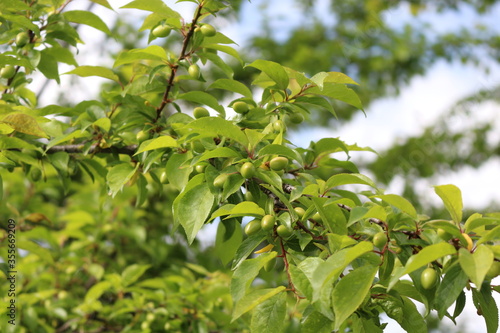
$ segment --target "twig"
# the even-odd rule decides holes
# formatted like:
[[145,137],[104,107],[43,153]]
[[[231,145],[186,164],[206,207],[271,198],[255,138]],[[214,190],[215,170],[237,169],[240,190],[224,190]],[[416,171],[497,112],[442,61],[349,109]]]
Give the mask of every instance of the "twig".
[[[156,116],[152,123],[156,123],[159,119],[164,108],[167,104],[171,102],[169,96],[171,89],[174,85],[174,81],[178,67],[177,63],[176,64],[171,65],[171,69],[170,75],[166,89],[163,96],[161,104],[156,109]],[[187,33],[184,38],[183,44],[178,61],[185,59],[187,55],[187,48],[192,37],[197,23],[201,15],[201,11],[203,7],[203,2],[198,7],[189,29]]]

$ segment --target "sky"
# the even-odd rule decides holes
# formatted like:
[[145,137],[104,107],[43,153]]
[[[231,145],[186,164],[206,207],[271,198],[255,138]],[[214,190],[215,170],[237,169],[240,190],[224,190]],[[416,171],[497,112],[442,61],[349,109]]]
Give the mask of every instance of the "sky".
[[[339,137],[348,143],[356,143],[360,146],[369,146],[378,151],[382,151],[398,140],[402,140],[412,135],[417,135],[427,126],[433,123],[459,99],[481,88],[490,88],[500,83],[500,66],[494,65],[489,77],[473,67],[455,63],[438,62],[423,76],[415,77],[401,92],[398,97],[379,99],[367,109],[367,118],[359,112],[352,121],[339,129],[317,128],[309,128],[291,133],[291,142],[307,142],[325,137]],[[466,206],[480,208],[489,203],[492,198],[500,202],[500,159],[495,159],[476,170],[469,168],[435,177],[427,181],[420,181],[414,185],[428,197],[439,203],[439,199],[434,193],[431,185],[452,183],[461,188]],[[259,32],[254,28],[262,24],[255,10],[260,6],[267,7],[266,12],[273,18],[270,23],[278,38],[286,38],[290,28],[306,23],[308,19],[303,17],[303,12],[292,1],[262,0],[254,0],[250,3],[245,1],[243,13],[236,22],[224,21],[217,27],[240,45],[245,45],[251,36]],[[463,7],[458,14],[438,15],[431,10],[417,18],[431,25],[436,32],[445,32],[462,25],[472,25],[477,23],[477,19],[469,8]],[[80,64],[88,64],[88,58],[99,46],[100,33],[90,28],[80,32],[84,36],[89,34],[97,37],[88,40],[86,45],[80,47],[78,59]],[[486,104],[474,106],[472,110],[479,119],[494,122],[500,134],[500,119],[497,105]],[[458,321],[476,333],[485,332],[484,321],[475,314],[475,309],[469,296],[466,316]],[[403,6],[386,14],[386,19],[396,27],[406,20],[413,19],[406,8]],[[164,1],[189,20],[193,11],[193,4],[185,2],[177,4],[173,1]],[[87,84],[88,90],[79,92],[72,92],[72,98],[78,100],[97,93],[99,84]],[[325,9],[329,0],[320,0],[314,10],[316,14],[326,22],[332,22]],[[495,25],[500,15],[500,6],[496,6],[494,10],[479,22],[488,25]],[[97,8],[96,13],[110,25],[117,15],[105,8]],[[203,229],[200,235],[200,239],[213,239],[215,230],[212,226]],[[401,183],[397,180],[390,184],[387,193],[402,193]],[[465,118],[454,119],[454,125],[458,128],[470,126],[470,120]],[[44,94],[41,103],[46,104],[53,102],[54,94]],[[353,154],[353,160],[372,158],[369,153]],[[386,332],[400,332],[401,328],[393,321]],[[115,9],[129,2],[122,0],[110,0]],[[55,92],[59,89],[51,82],[49,91]],[[131,11],[117,10],[120,15],[137,12]],[[63,81],[62,85],[69,80],[68,76]],[[372,134],[375,127],[377,134]],[[500,140],[498,136],[492,140]],[[75,6],[82,6],[81,2]]]

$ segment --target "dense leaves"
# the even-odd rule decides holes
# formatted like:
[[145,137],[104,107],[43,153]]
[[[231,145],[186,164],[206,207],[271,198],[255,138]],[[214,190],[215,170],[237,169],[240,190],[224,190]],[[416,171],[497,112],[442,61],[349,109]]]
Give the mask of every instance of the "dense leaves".
[[[301,73],[270,60],[257,60],[246,66],[254,75],[251,87],[233,79],[228,60],[206,49],[221,51],[241,62],[231,40],[204,20],[229,8],[224,1],[197,1],[192,20],[186,20],[160,0],[134,0],[123,7],[149,12],[140,29],[151,31],[150,38],[176,38],[180,45],[167,50],[157,45],[128,49],[117,54],[112,68],[90,65],[78,66],[66,45],[76,45],[82,41],[72,22],[86,25],[112,35],[103,21],[91,12],[64,11],[66,4],[7,2],[2,4],[2,38],[7,44],[0,59],[2,92],[0,107],[0,156],[1,214],[15,221],[2,224],[2,279],[6,279],[15,268],[17,283],[13,297],[6,283],[0,288],[3,304],[17,302],[16,324],[25,332],[122,331],[223,332],[301,330],[305,332],[355,331],[381,332],[385,326],[380,317],[384,312],[408,332],[426,332],[425,316],[434,308],[440,317],[457,317],[463,308],[464,291],[471,292],[478,311],[484,316],[489,333],[498,329],[498,310],[491,294],[499,289],[491,284],[500,255],[500,215],[476,213],[463,222],[461,191],[452,184],[434,187],[452,219],[436,221],[419,214],[409,199],[386,193],[349,160],[350,151],[372,150],[345,143],[340,138],[325,138],[302,149],[287,140],[287,119],[302,120],[313,112],[333,113],[332,100],[363,109],[352,79],[340,72]],[[40,108],[29,83],[31,72],[38,70],[47,78],[59,81],[58,62],[76,66],[66,75],[107,78],[111,83],[98,100],[76,101],[69,107],[53,105]],[[199,234],[212,224],[217,226],[213,251],[201,247]],[[217,66],[228,77],[212,79],[204,76],[204,67]],[[234,93],[229,100],[218,99],[211,91],[216,88]],[[14,326],[6,321],[0,323],[3,332],[14,332]],[[10,260],[12,242],[19,250],[12,264]],[[427,313],[420,315],[414,302],[423,303]],[[236,111],[234,116],[225,115],[229,107]],[[109,9],[105,0],[94,1]],[[447,311],[456,302],[454,315]]]

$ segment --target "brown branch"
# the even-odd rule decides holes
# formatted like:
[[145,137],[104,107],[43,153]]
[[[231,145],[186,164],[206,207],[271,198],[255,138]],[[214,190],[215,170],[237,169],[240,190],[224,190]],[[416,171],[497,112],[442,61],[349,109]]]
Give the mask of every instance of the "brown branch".
[[[164,93],[161,104],[156,109],[156,116],[152,123],[156,123],[159,119],[164,108],[167,104],[171,102],[169,98],[170,92],[174,85],[174,81],[178,67],[177,63],[171,65],[171,70],[170,75],[165,92]],[[186,35],[185,35],[181,51],[179,57],[177,61],[185,59],[187,55],[187,49],[190,41],[192,37],[198,20],[199,20],[203,6],[202,2],[198,7],[193,19],[190,27]]]

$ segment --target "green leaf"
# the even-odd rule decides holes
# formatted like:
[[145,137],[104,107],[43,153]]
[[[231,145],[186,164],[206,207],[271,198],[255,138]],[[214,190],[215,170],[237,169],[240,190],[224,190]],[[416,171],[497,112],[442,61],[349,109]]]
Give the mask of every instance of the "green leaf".
[[342,324],[363,302],[372,285],[375,275],[378,270],[378,267],[370,266],[363,266],[352,271],[343,277],[338,283],[334,289],[332,295],[332,300],[335,316],[335,329],[338,329]]
[[234,301],[236,302],[242,298],[245,295],[251,284],[258,274],[262,267],[269,261],[273,259],[277,256],[277,252],[273,251],[272,252],[264,253],[252,259],[248,259],[242,262],[240,266],[234,271],[231,283],[231,295]]
[[373,251],[373,245],[371,242],[363,241],[352,247],[341,250],[333,254],[325,261],[317,267],[312,276],[313,300],[318,300],[323,293],[325,288],[335,280],[336,280],[343,271],[353,260],[366,253]]
[[169,181],[173,186],[179,190],[183,190],[189,179],[189,175],[193,169],[188,165],[183,167],[186,161],[192,158],[192,154],[188,152],[183,154],[175,154],[171,155],[166,164],[166,169],[167,177]]
[[[221,106],[216,98],[210,94],[200,91],[191,91],[186,93],[178,95],[176,98],[205,105],[212,108],[218,112],[221,116],[225,116],[225,109]],[[209,119],[214,117],[208,117],[202,119]],[[218,119],[220,118],[215,118]]]
[[148,269],[152,266],[150,265],[144,265],[134,264],[129,266],[124,269],[121,275],[122,279],[122,287],[126,287],[132,284],[138,280],[146,271]]
[[232,317],[232,322],[233,322],[245,313],[251,310],[268,299],[277,294],[286,290],[285,286],[280,286],[276,288],[261,289],[255,290],[250,293],[237,302],[234,309]]
[[352,84],[359,85],[356,82],[346,75],[342,73],[338,72],[320,72],[313,76],[310,80],[316,84],[322,91],[323,87],[323,83],[326,82],[342,84]]
[[477,241],[476,246],[477,246],[486,242],[494,241],[498,241],[500,238],[500,225],[491,230],[485,234]]
[[462,218],[462,212],[463,208],[462,197],[460,189],[454,185],[441,185],[439,186],[434,186],[436,194],[441,198],[446,208],[450,214],[453,220],[457,224],[461,222]]
[[69,11],[63,12],[63,17],[67,20],[74,23],[87,25],[103,32],[111,36],[111,32],[107,26],[101,18],[95,14],[89,11],[76,10]]
[[457,300],[460,294],[464,289],[468,281],[468,277],[467,276],[459,265],[453,265],[448,271],[445,275],[438,288],[436,293],[436,297],[434,303],[438,312],[439,319],[442,319],[446,314],[447,309]]
[[113,9],[110,5],[107,0],[89,0],[91,1],[98,4],[111,10],[113,10]]
[[398,282],[401,277],[414,271],[420,268],[425,265],[447,255],[455,254],[457,252],[455,248],[451,244],[442,242],[441,243],[435,244],[430,245],[424,248],[418,253],[410,257],[407,262],[404,268],[403,268],[397,272],[395,272],[388,286],[388,291]]
[[118,56],[114,64],[113,63],[113,68],[117,67],[124,64],[132,63],[138,61],[147,60],[145,59],[160,61],[168,61],[167,55],[165,49],[157,45],[151,45],[147,47],[139,49],[134,49],[127,51],[121,52]]
[[307,316],[304,320],[301,325],[301,333],[331,333],[333,329],[334,322],[325,316],[321,312],[315,311]]
[[49,79],[54,79],[59,85],[60,81],[58,65],[56,58],[51,55],[49,49],[45,49],[40,52],[40,60],[37,67],[44,76]]
[[275,332],[277,333],[282,332],[285,326],[284,323],[287,311],[286,302],[286,293],[280,293],[275,295],[258,305],[255,309],[253,313],[250,326],[251,332]]
[[246,136],[239,127],[235,125],[231,122],[221,118],[215,117],[205,117],[194,121],[186,125],[187,129],[191,128],[192,129],[203,135],[211,135],[216,136],[220,135],[239,143],[246,147],[248,143],[248,140]]
[[336,138],[324,138],[315,143],[314,148],[315,152],[319,155],[328,154],[343,151],[348,155],[349,151],[345,143],[342,141]]
[[349,184],[358,184],[367,185],[376,188],[376,186],[374,182],[366,176],[361,174],[352,174],[343,173],[334,175],[327,180],[325,187],[329,189],[339,186]]
[[93,285],[87,292],[85,296],[85,303],[91,303],[98,300],[104,292],[108,291],[112,286],[111,282],[107,281],[102,281]]
[[132,177],[140,165],[138,163],[135,168],[128,163],[122,163],[117,165],[116,165],[110,169],[107,175],[107,183],[109,187],[112,196],[114,197],[122,188]]
[[167,6],[163,1],[159,0],[135,0],[119,8],[131,8],[136,9],[153,12],[161,15],[165,18],[181,18],[180,14],[174,11]]
[[302,161],[302,158],[293,150],[285,146],[276,144],[265,145],[262,149],[259,150],[258,155],[258,156],[271,155],[280,155],[288,158],[291,160],[296,160],[300,162]]
[[54,262],[51,251],[30,240],[17,240],[16,244],[19,249],[22,249],[27,251],[34,255],[38,256],[39,258],[49,264],[53,264]]
[[221,89],[237,93],[242,95],[248,98],[252,98],[253,96],[251,91],[247,86],[240,82],[235,80],[229,79],[218,79],[209,86],[208,89]]
[[223,265],[225,265],[231,261],[235,255],[238,248],[242,242],[243,236],[243,232],[240,223],[235,219],[227,219],[219,222],[216,235],[215,248],[215,253],[219,258],[221,260]]
[[177,140],[170,136],[165,135],[154,139],[148,140],[142,143],[138,150],[134,155],[134,156],[145,151],[146,151],[165,148],[170,147],[178,147],[178,145]]
[[335,99],[344,102],[362,110],[363,110],[363,106],[360,100],[358,95],[354,91],[343,84],[339,84],[335,83],[325,82],[322,90],[318,87],[307,90],[307,93],[317,94]]
[[483,288],[479,291],[475,289],[472,289],[473,302],[478,310],[485,319],[487,329],[487,333],[494,333],[498,332],[499,321],[498,312],[498,308],[496,305],[495,299],[492,297],[492,293],[491,288],[487,287]]
[[312,200],[315,206],[323,221],[326,222],[328,228],[331,233],[343,235],[347,235],[347,222],[345,217],[341,210],[336,203],[327,204],[328,199],[323,197],[313,197]]
[[83,77],[96,76],[108,79],[117,82],[119,82],[119,78],[115,73],[114,75],[113,71],[108,68],[99,66],[80,66],[78,67],[77,67],[71,71],[64,73],[65,74],[74,74]]
[[174,218],[178,220],[183,227],[187,235],[189,244],[193,242],[198,232],[204,224],[211,210],[214,203],[214,197],[209,188],[207,183],[202,183],[190,189],[183,194],[182,199],[179,203],[177,208],[174,212]]
[[267,236],[267,232],[261,230],[261,231],[245,239],[241,244],[237,251],[231,268],[233,271],[239,267],[245,260],[254,250],[257,246],[265,240]]
[[403,302],[403,314],[404,312],[403,320],[400,324],[405,331],[409,333],[428,333],[427,325],[421,314],[418,311],[415,305],[411,300],[404,296],[400,296]]
[[417,213],[415,209],[411,203],[406,199],[398,195],[394,194],[389,194],[385,195],[377,195],[372,197],[383,199],[382,200],[397,208],[411,217],[415,219],[417,219]]
[[270,61],[263,60],[259,59],[246,66],[253,67],[259,69],[275,82],[278,89],[285,90],[288,86],[289,82],[289,78],[287,73],[284,68],[280,64]]
[[198,157],[197,162],[199,162],[213,158],[218,158],[222,157],[227,158],[229,157],[242,158],[241,154],[235,150],[228,147],[218,147],[214,149],[207,151]]
[[230,215],[230,217],[249,216],[260,217],[265,215],[265,211],[259,205],[254,202],[247,201],[243,201],[234,206],[232,205],[226,205],[220,208],[212,214],[210,219],[214,219],[218,217],[226,215]]
[[22,133],[36,136],[44,138],[48,138],[47,134],[41,129],[38,123],[34,117],[23,113],[19,113],[11,113],[5,116],[0,122],[8,125],[17,131]]
[[477,247],[474,253],[472,254],[464,248],[460,248],[459,253],[459,263],[463,270],[474,284],[477,286],[478,290],[480,290],[485,277],[492,264],[494,259],[494,255],[492,251],[486,246],[482,245]]

